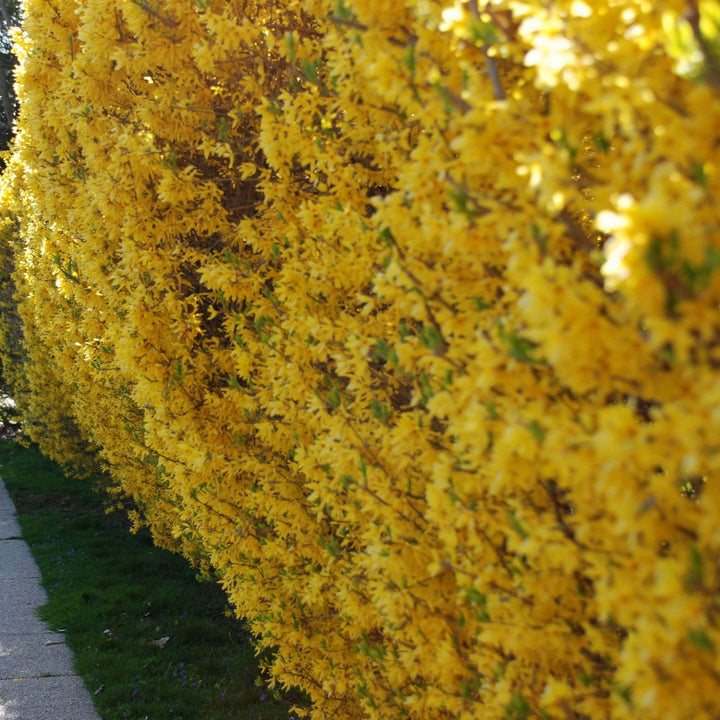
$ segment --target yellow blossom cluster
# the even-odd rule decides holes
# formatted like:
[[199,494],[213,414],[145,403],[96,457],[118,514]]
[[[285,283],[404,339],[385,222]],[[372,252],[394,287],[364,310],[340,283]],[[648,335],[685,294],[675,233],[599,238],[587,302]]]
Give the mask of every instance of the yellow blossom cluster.
[[267,656],[270,682],[307,693],[303,716],[347,720],[526,720],[714,720],[720,715],[720,6],[716,0],[404,0],[24,0],[24,26],[17,32],[19,131],[2,180],[4,273],[13,266],[22,342],[0,325],[3,365],[20,364],[12,374],[29,435],[57,459],[75,460],[90,447],[157,541],[214,570]]

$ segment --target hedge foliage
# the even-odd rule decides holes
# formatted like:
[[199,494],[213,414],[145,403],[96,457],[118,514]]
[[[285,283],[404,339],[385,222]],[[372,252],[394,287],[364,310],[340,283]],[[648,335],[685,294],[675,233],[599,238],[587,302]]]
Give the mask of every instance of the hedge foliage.
[[28,434],[58,460],[79,460],[90,447],[111,474],[117,494],[134,498],[133,520],[150,525],[156,541],[216,570],[235,608],[271,653],[271,681],[308,692],[310,718],[711,720],[720,716],[720,212],[720,4],[714,1],[455,0],[26,0],[18,34],[20,128],[1,188],[7,222],[2,253],[14,270],[23,339],[4,331],[3,368],[10,362]]

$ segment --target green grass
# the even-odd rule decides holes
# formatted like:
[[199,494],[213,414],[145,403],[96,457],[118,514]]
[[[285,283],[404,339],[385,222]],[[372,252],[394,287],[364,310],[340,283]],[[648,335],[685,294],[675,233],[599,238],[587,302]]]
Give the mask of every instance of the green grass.
[[105,497],[93,489],[93,482],[70,479],[35,448],[26,448],[6,439],[0,441],[0,474],[16,505],[23,534],[40,568],[49,601],[41,610],[41,617],[57,630],[62,630],[75,654],[77,672],[82,676],[104,720],[291,720],[290,707],[296,699],[274,697],[260,682],[252,641],[241,623],[228,615],[228,603],[218,584],[198,581],[192,568],[183,558],[153,546],[149,533],[129,534],[126,521],[119,513],[105,514]]

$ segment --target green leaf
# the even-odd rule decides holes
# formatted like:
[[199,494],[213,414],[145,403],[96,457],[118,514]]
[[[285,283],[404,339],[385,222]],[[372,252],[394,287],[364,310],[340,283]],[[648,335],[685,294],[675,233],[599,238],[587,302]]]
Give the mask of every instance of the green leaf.
[[693,178],[697,184],[701,186],[704,190],[708,190],[708,178],[705,169],[705,164],[701,162],[694,161],[692,165],[692,172]]
[[182,361],[179,359],[175,359],[174,366],[175,378],[178,383],[181,383],[185,375],[185,371],[184,370]]
[[598,676],[595,674],[589,674],[584,671],[581,671],[579,679],[583,686],[588,687],[592,685],[598,681]]
[[480,622],[490,622],[491,618],[487,610],[487,596],[473,587],[465,589],[466,600],[474,606],[476,619]]
[[418,334],[420,340],[424,346],[433,352],[436,352],[440,350],[444,347],[444,341],[438,329],[433,325],[428,325],[421,328]]
[[571,144],[567,136],[565,129],[561,127],[559,127],[550,132],[550,139],[559,147],[567,151],[570,157],[570,161],[573,162],[578,153],[578,148]]
[[393,346],[388,343],[387,339],[381,338],[376,341],[375,348],[376,354],[382,359],[395,365],[397,365],[399,361],[397,354]]
[[410,73],[412,79],[415,77],[416,67],[416,59],[415,48],[414,44],[408,44],[403,54],[403,61]]
[[341,552],[341,547],[339,542],[337,538],[332,538],[328,539],[319,534],[318,541],[323,548],[333,557],[336,558],[340,556]]
[[714,651],[715,646],[712,640],[704,629],[689,629],[687,632],[687,638],[694,647],[702,651],[710,652]]
[[685,579],[686,587],[690,593],[696,592],[702,588],[704,583],[704,570],[703,561],[697,546],[693,545],[689,549],[689,567]]
[[318,84],[319,80],[320,60],[311,61],[307,58],[303,58],[300,63],[300,68],[302,73],[308,80],[314,84]]
[[630,690],[628,686],[617,684],[613,684],[612,690],[615,694],[624,700],[627,705],[632,705]]
[[346,21],[350,21],[354,19],[354,17],[350,10],[345,6],[344,0],[336,0],[335,13],[336,17],[341,20]]
[[528,538],[528,534],[518,520],[513,510],[507,510],[507,517],[510,524],[513,529],[518,535],[524,539]]
[[484,404],[488,413],[488,420],[494,420],[498,419],[499,415],[495,404],[493,400],[487,399]]
[[451,198],[457,210],[461,213],[467,216],[471,220],[477,216],[477,212],[473,206],[472,208],[472,203],[467,193],[463,190],[459,188],[452,188],[449,192]]
[[285,40],[289,59],[290,63],[294,64],[296,59],[297,47],[295,38],[292,32],[288,31],[285,36]]
[[528,430],[539,443],[543,442],[547,434],[547,430],[544,429],[537,421],[533,420],[527,426]]
[[540,226],[536,223],[532,223],[531,228],[533,233],[533,237],[537,244],[539,248],[542,255],[544,256],[547,254],[549,234],[540,228]]
[[381,403],[377,400],[373,399],[370,406],[371,413],[374,418],[383,422],[387,422],[390,416],[390,412],[387,406],[383,403]]
[[339,478],[340,483],[344,489],[347,489],[354,484],[356,484],[356,480],[352,477],[348,475],[344,475]]
[[219,120],[218,125],[219,123],[218,139],[222,142],[227,141],[229,134],[229,126],[226,118],[223,115]]
[[537,344],[523,337],[514,331],[506,331],[502,322],[498,322],[498,326],[500,338],[506,345],[508,353],[511,357],[521,362],[533,363],[540,362],[538,359],[534,358],[532,354],[537,347]]
[[512,697],[510,703],[505,708],[505,717],[509,720],[526,720],[529,716],[531,711],[531,707],[522,695],[517,691]]
[[385,226],[379,233],[379,239],[383,241],[388,247],[392,247],[393,243],[393,239],[392,234],[389,228]]
[[499,42],[499,37],[497,28],[492,21],[486,21],[471,15],[468,30],[470,43],[482,45],[493,45]]
[[611,147],[611,142],[606,138],[602,132],[594,133],[592,140],[595,147],[602,152],[606,154],[608,153]]
[[341,397],[338,388],[334,384],[330,392],[331,393],[326,394],[326,399],[328,403],[331,407],[336,408],[340,407],[341,403]]
[[435,395],[435,391],[432,387],[428,374],[424,371],[422,371],[419,376],[420,389],[422,394],[422,401],[424,405],[427,401],[431,399]]

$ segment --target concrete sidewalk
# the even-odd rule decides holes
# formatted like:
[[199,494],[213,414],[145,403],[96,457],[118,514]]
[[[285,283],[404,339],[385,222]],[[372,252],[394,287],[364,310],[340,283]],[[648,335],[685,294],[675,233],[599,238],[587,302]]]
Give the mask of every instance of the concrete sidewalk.
[[51,632],[37,617],[37,609],[48,600],[40,582],[40,573],[26,543],[22,540],[14,506],[0,478],[0,720],[100,720],[85,686],[73,668],[73,656],[61,633]]

